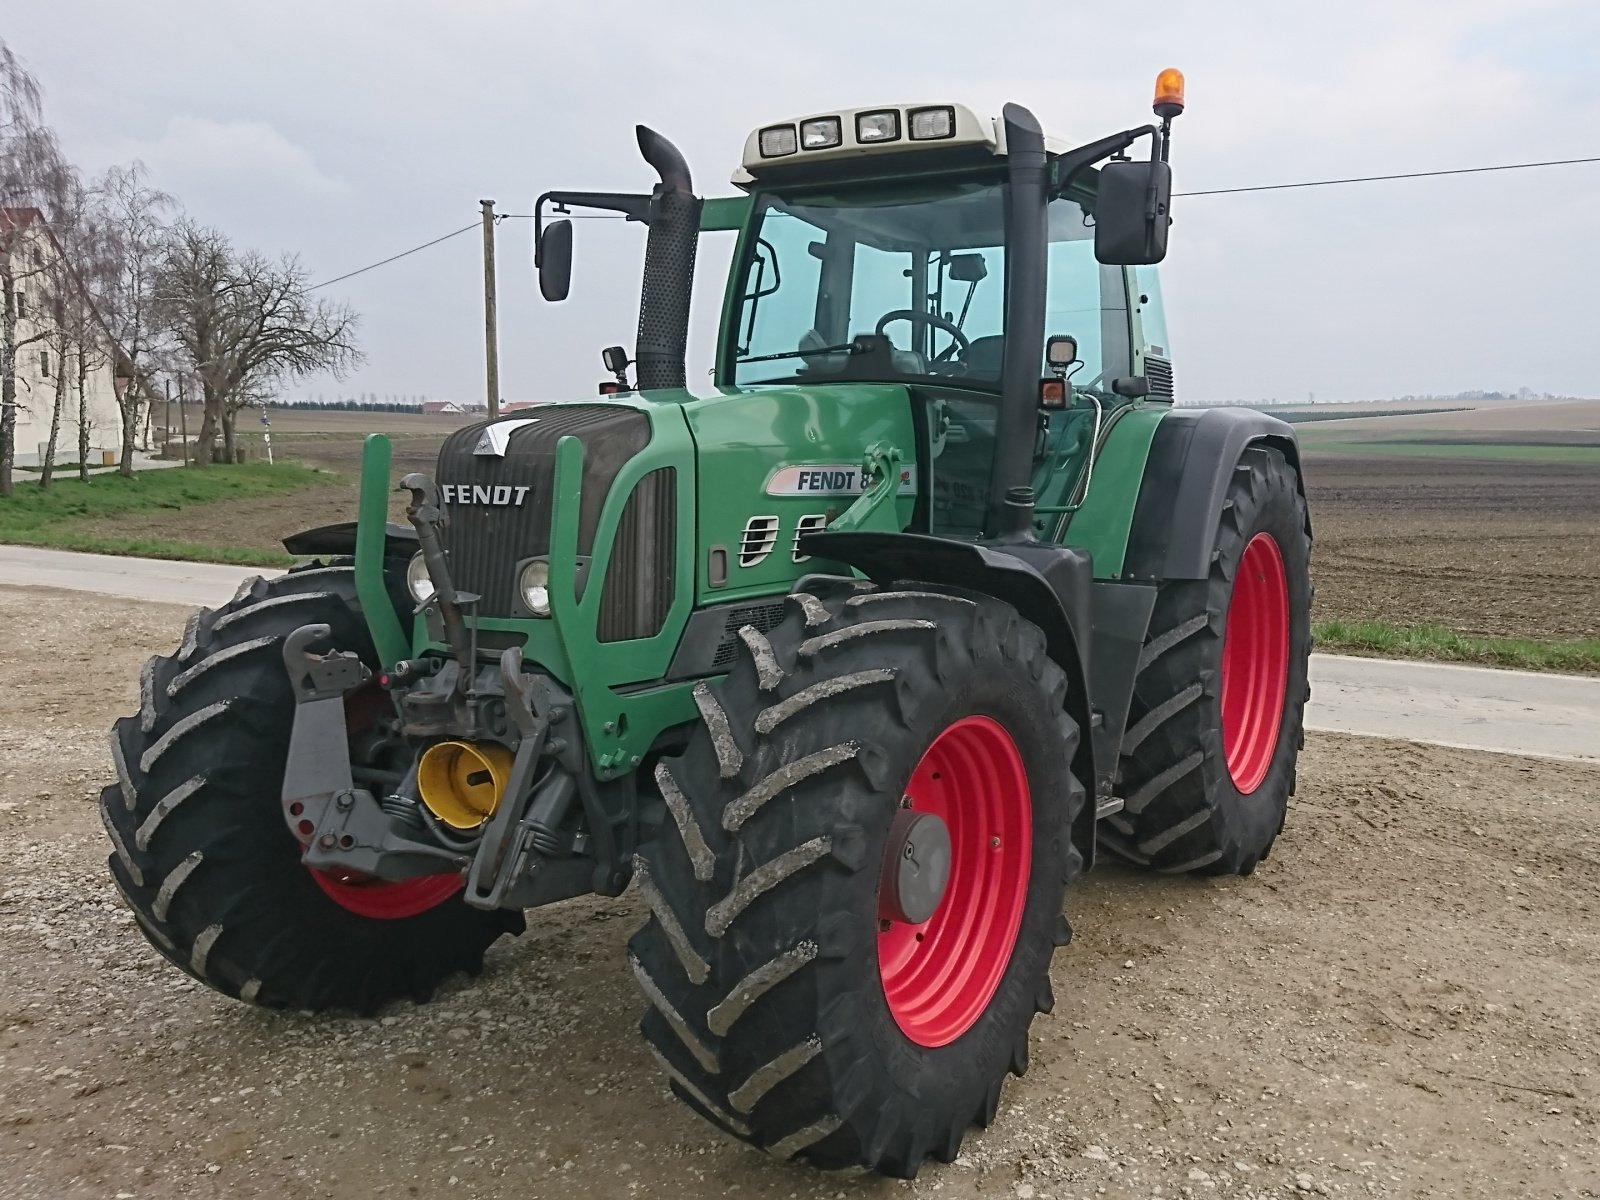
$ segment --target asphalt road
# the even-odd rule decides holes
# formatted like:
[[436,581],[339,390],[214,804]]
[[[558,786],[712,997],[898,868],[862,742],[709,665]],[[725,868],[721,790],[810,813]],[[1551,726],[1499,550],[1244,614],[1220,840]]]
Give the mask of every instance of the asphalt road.
[[[1316,654],[1311,660],[1312,700],[1307,713],[1308,729],[1401,739],[1444,746],[1600,763],[1600,679],[1419,662]],[[241,581],[261,571],[242,567],[119,557],[0,545],[0,584],[61,588],[124,598],[193,606],[222,604],[231,598]]]

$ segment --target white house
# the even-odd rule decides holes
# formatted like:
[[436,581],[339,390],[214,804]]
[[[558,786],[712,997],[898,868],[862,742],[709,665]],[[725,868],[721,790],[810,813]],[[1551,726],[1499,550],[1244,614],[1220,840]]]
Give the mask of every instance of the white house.
[[[49,435],[60,372],[67,372],[67,385],[57,443],[56,462],[76,461],[79,438],[78,364],[75,350],[68,349],[67,361],[61,362],[61,348],[55,337],[37,337],[53,328],[54,302],[50,293],[52,280],[74,279],[75,302],[93,311],[73,272],[48,270],[62,259],[62,251],[38,208],[0,208],[0,252],[9,256],[16,309],[16,425],[14,459],[18,466],[38,465]],[[89,352],[85,395],[91,462],[99,462],[104,452],[121,452],[121,414],[117,396],[129,383],[126,360],[107,333],[97,327],[97,345]]]

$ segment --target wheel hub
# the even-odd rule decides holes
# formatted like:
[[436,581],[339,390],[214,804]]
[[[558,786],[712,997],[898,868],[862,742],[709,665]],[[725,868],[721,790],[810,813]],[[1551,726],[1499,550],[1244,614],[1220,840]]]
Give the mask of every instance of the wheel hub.
[[951,841],[948,826],[934,813],[917,811],[907,808],[898,813],[889,831],[879,892],[880,918],[920,925],[931,918],[945,895],[951,872]]

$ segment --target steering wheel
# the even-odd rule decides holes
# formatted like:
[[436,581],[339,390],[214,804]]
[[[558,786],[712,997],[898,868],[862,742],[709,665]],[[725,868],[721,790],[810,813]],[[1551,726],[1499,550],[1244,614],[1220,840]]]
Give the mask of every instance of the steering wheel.
[[953,344],[933,358],[935,362],[947,360],[953,351],[958,349],[964,354],[972,342],[954,322],[934,313],[915,309],[895,309],[886,313],[878,319],[873,332],[881,337],[886,326],[894,321],[903,320],[916,324],[920,323],[945,332],[953,338]]

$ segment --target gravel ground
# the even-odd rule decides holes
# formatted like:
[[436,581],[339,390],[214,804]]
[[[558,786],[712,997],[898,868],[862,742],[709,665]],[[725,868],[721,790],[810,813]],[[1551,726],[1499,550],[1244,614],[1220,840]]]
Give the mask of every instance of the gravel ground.
[[1302,789],[1274,855],[1252,879],[1167,879],[1102,868],[1068,895],[1078,939],[1055,959],[1057,1010],[1034,1024],[1033,1069],[1008,1087],[996,1127],[971,1137],[956,1165],[927,1167],[915,1183],[821,1174],[727,1143],[669,1096],[634,1029],[642,1006],[626,976],[623,941],[643,914],[635,898],[578,901],[532,914],[528,936],[498,945],[482,978],[457,980],[430,1006],[398,1005],[376,1020],[316,1019],[258,1011],[209,993],[170,968],[141,938],[110,887],[94,799],[109,772],[103,738],[113,717],[134,707],[143,658],[174,644],[186,613],[170,607],[0,586],[0,672],[0,931],[0,1198],[741,1196],[862,1198],[919,1195],[1047,1200],[1071,1197],[1600,1196],[1600,811],[1600,769],[1335,736],[1313,737],[1302,759]]

